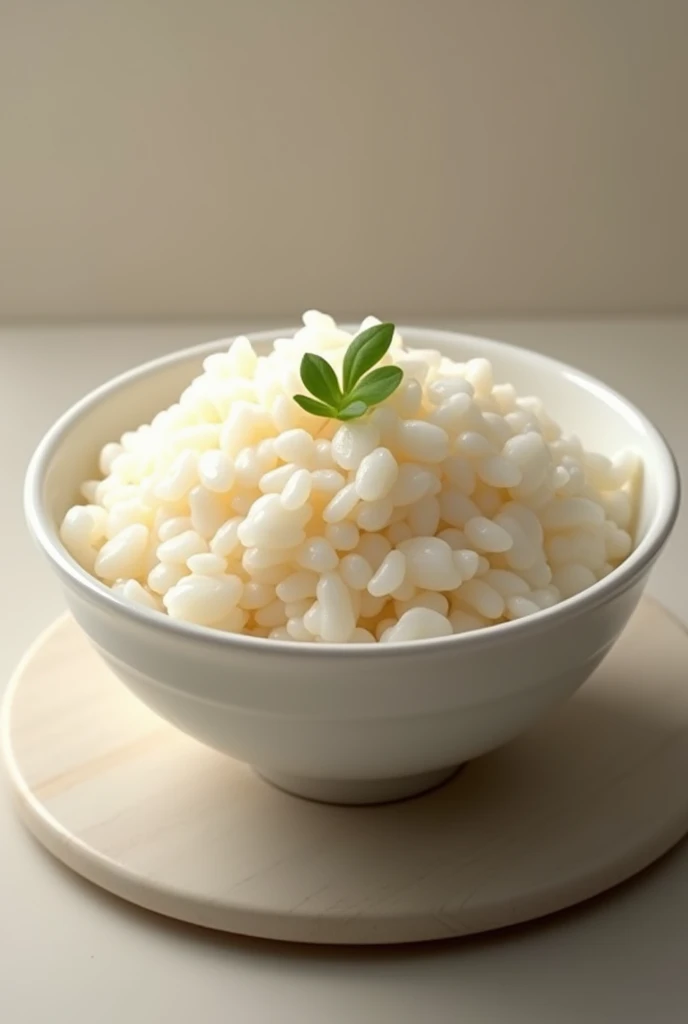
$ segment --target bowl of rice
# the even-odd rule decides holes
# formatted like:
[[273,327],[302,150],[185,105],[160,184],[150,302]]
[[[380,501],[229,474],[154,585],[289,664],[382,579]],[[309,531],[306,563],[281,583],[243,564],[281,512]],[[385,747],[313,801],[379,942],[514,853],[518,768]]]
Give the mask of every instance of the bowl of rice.
[[485,339],[425,328],[398,328],[369,318],[359,325],[339,325],[328,315],[309,310],[298,329],[257,333],[177,352],[123,374],[81,399],[49,430],[33,456],[26,478],[25,505],[28,526],[62,584],[69,609],[98,652],[123,683],[156,713],[205,744],[251,765],[261,776],[293,794],[330,803],[372,803],[412,796],[439,784],[462,764],[509,741],[577,690],[604,657],[626,625],[677,516],[680,486],[673,456],[657,429],[630,402],[588,375],[532,351]]

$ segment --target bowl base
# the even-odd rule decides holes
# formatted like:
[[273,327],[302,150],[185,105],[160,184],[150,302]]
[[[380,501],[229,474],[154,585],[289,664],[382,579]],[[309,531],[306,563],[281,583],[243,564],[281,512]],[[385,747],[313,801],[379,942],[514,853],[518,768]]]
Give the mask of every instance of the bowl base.
[[395,802],[411,798],[436,788],[446,782],[455,775],[461,766],[450,767],[410,776],[369,780],[348,779],[334,780],[295,776],[285,773],[268,770],[255,769],[260,777],[288,794],[316,802],[343,805],[371,805]]

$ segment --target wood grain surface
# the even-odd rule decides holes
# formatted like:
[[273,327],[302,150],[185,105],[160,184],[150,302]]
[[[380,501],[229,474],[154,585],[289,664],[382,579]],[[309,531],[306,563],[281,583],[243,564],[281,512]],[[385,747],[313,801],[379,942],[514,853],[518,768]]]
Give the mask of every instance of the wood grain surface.
[[70,617],[61,618],[39,638],[16,672],[3,709],[2,742],[19,814],[41,842],[70,868],[109,891],[158,913],[212,928],[291,941],[368,944],[431,940],[497,928],[542,916],[584,900],[630,877],[665,852],[688,831],[688,635],[661,607],[645,601],[606,662],[576,696],[521,739],[467,766],[446,786],[415,800],[374,808],[342,808],[309,803],[272,789],[247,767],[201,746],[150,713],[109,673]]

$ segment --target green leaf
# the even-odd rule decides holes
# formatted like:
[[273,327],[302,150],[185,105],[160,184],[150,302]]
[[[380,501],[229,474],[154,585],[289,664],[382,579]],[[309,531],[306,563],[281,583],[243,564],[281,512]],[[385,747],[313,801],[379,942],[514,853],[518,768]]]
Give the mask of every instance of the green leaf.
[[343,364],[343,389],[339,384],[335,371],[329,363],[319,355],[308,353],[303,355],[300,368],[301,379],[313,398],[306,395],[294,395],[294,399],[301,408],[315,416],[338,419],[344,421],[358,418],[366,413],[370,407],[381,403],[398,388],[403,376],[402,368],[394,365],[371,369],[388,352],[394,333],[394,325],[390,323],[376,325],[362,332],[353,339],[345,354]]
[[341,403],[342,395],[335,372],[330,364],[323,358],[317,354],[305,353],[300,364],[300,376],[305,386],[311,394],[336,409]]
[[362,402],[369,406],[379,404],[391,395],[399,386],[403,377],[403,372],[400,366],[384,366],[372,371],[363,378],[352,392],[346,396],[347,402]]
[[369,407],[364,401],[359,401],[358,400],[349,403],[338,411],[336,415],[339,420],[345,421],[358,418],[367,412]]
[[313,398],[303,395],[294,395],[293,400],[304,410],[313,415],[328,418],[334,418],[338,416],[338,410]]
[[345,394],[350,393],[364,374],[380,361],[390,347],[394,332],[394,325],[390,323],[383,323],[364,330],[353,339],[346,352],[343,363],[343,387]]

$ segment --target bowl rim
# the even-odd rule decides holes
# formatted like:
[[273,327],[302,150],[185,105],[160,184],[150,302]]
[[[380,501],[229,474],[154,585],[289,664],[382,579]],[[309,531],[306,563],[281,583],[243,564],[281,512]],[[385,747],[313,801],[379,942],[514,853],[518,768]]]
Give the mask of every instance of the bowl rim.
[[[109,379],[72,404],[48,429],[36,447],[27,468],[23,492],[25,520],[34,539],[62,577],[100,609],[162,634],[260,655],[320,657],[328,654],[351,658],[412,656],[451,650],[466,653],[542,633],[566,619],[576,618],[625,592],[647,573],[670,535],[678,515],[681,490],[680,477],[675,455],[661,431],[637,406],[608,385],[574,366],[522,346],[452,330],[406,324],[396,327],[410,348],[429,348],[434,341],[475,343],[482,350],[475,355],[490,358],[490,352],[519,351],[524,357],[572,379],[602,401],[622,408],[639,422],[654,448],[662,488],[658,496],[658,507],[644,537],[621,564],[601,580],[580,593],[532,615],[461,634],[419,640],[360,644],[322,642],[311,644],[249,636],[176,620],[156,611],[126,602],[85,570],[73,559],[59,539],[59,528],[45,509],[42,497],[46,472],[64,437],[103,400],[137,380],[141,380],[175,364],[201,359],[227,346],[239,336],[260,344],[291,336],[299,327],[286,327],[236,334],[180,349],[138,365]],[[358,324],[341,323],[343,330],[356,331]]]

